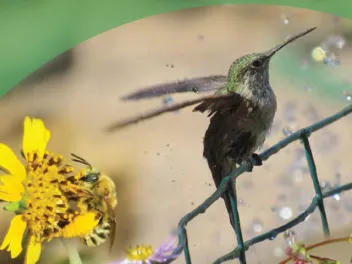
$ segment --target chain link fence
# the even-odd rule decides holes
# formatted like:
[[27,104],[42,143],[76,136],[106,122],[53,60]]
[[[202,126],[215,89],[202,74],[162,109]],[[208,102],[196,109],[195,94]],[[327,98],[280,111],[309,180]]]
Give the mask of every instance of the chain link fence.
[[[311,177],[316,194],[311,203],[304,211],[295,218],[287,223],[255,237],[247,241],[243,241],[242,233],[237,205],[237,196],[232,202],[233,216],[235,220],[235,229],[238,246],[232,251],[217,259],[213,264],[219,264],[229,260],[238,259],[241,264],[246,264],[246,251],[253,245],[269,239],[270,240],[274,239],[280,234],[304,221],[308,216],[314,212],[317,206],[320,212],[322,227],[325,237],[330,237],[330,231],[324,205],[324,199],[345,191],[352,189],[352,183],[348,183],[324,193],[321,190],[314,160],[310,145],[309,138],[311,134],[333,123],[346,116],[352,112],[352,104],[339,112],[316,123],[300,130],[292,134],[260,154],[260,158],[265,161],[275,154],[295,141],[300,140],[304,147]],[[245,162],[223,179],[217,190],[200,205],[181,219],[178,225],[179,246],[174,253],[178,253],[183,249],[186,262],[188,264],[192,264],[190,249],[189,251],[187,232],[186,227],[189,222],[199,215],[205,213],[208,208],[217,200],[218,200],[227,189],[230,182],[234,181],[241,175],[249,170],[252,166],[249,162]]]

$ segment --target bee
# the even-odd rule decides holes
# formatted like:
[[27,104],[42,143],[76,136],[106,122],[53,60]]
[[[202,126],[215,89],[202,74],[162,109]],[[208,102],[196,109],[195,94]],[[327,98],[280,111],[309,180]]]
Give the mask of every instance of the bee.
[[110,250],[112,247],[114,242],[116,225],[114,209],[117,205],[117,201],[116,188],[114,182],[106,175],[95,169],[84,159],[74,154],[70,154],[75,158],[71,160],[85,165],[88,167],[83,170],[75,177],[77,185],[84,188],[88,193],[92,193],[81,203],[85,204],[88,211],[98,211],[101,215],[98,225],[89,233],[84,236],[83,241],[87,246],[94,247],[100,245],[110,238]]

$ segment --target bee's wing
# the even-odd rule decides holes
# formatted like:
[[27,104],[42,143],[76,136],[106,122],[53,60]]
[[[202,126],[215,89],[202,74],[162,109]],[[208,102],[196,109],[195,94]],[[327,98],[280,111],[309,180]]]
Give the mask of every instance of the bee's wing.
[[199,93],[204,92],[208,92],[212,91],[217,90],[227,85],[227,76],[223,75],[214,75],[212,76],[201,77],[195,78],[187,79],[180,81],[173,82],[155,85],[147,87],[138,91],[125,96],[120,99],[125,100],[137,100],[158,97],[163,95],[175,93],[192,92]]
[[112,208],[111,203],[108,201],[106,201],[106,202],[108,209],[108,213],[110,224],[110,236],[109,234],[110,240],[110,250],[111,250],[114,244],[115,239],[116,227],[116,222],[114,208]]
[[117,122],[107,127],[106,131],[108,132],[112,132],[123,128],[128,126],[139,122],[145,120],[161,115],[168,112],[172,112],[180,109],[203,102],[215,102],[219,100],[221,100],[225,98],[228,98],[228,95],[211,95],[209,96],[204,96],[196,99],[184,101],[179,103],[174,104],[170,106],[160,108],[135,117],[129,118],[123,121]]
[[79,198],[80,197],[89,198],[93,198],[95,195],[90,191],[83,188],[79,188],[78,191]]

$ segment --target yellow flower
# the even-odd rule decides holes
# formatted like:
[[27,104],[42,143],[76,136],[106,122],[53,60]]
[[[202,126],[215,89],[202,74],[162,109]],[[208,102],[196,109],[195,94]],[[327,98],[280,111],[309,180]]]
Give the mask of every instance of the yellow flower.
[[22,147],[22,153],[27,162],[25,166],[20,162],[10,148],[3,144],[0,144],[0,169],[7,174],[0,176],[0,201],[4,201],[8,202],[4,209],[17,215],[12,220],[8,231],[0,247],[1,250],[7,249],[11,254],[11,258],[16,258],[22,251],[22,241],[26,232],[28,234],[27,243],[27,249],[25,261],[26,264],[35,264],[38,260],[40,256],[42,242],[49,241],[53,238],[58,237],[73,237],[77,236],[81,237],[90,231],[97,225],[99,220],[97,213],[74,209],[70,207],[66,192],[73,192],[78,188],[67,180],[68,175],[75,170],[69,165],[63,165],[63,156],[46,151],[46,147],[50,138],[50,133],[45,127],[43,122],[38,119],[31,119],[26,117],[24,121],[24,131]]

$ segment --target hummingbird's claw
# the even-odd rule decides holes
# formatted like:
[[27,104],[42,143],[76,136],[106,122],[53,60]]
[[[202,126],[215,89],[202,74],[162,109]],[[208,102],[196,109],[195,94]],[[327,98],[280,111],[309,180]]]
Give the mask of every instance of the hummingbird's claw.
[[260,156],[258,154],[254,153],[252,154],[252,158],[255,162],[255,164],[253,165],[257,166],[261,166],[262,164],[262,160]]
[[260,166],[262,165],[262,161],[259,155],[255,153],[253,153],[249,159],[247,161],[248,164],[250,165],[247,171],[250,172],[252,172],[254,166]]
[[249,169],[248,167],[247,172],[252,172],[254,166],[253,165],[251,160],[250,159],[247,161],[249,165]]

